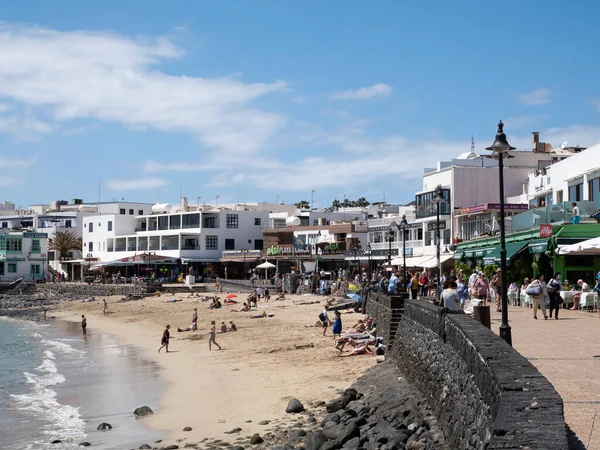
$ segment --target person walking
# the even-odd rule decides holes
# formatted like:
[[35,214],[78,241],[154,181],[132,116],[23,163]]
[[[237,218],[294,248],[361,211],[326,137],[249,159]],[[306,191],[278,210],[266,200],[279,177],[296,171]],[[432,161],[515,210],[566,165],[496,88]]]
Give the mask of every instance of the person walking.
[[108,306],[107,303],[106,299],[103,299],[103,315],[106,315],[107,313]]
[[473,286],[473,290],[477,298],[484,301],[484,303],[487,298],[489,293],[489,284],[486,278],[484,273],[480,271],[478,277]]
[[547,320],[546,309],[545,295],[547,294],[546,286],[544,282],[544,275],[540,273],[539,277],[529,284],[526,290],[527,295],[531,296],[533,303],[533,318],[537,321],[537,314],[538,308],[541,308],[545,320]]
[[342,323],[341,316],[340,312],[336,310],[335,312],[334,310],[335,319],[333,324],[332,331],[334,338],[337,337],[335,336],[341,337],[342,331]]
[[580,212],[576,202],[573,202],[572,205],[573,208],[572,213],[573,218],[572,219],[572,224],[579,224],[580,222]]
[[411,298],[416,301],[418,293],[419,289],[419,274],[415,273],[410,280],[410,286]]
[[211,321],[211,326],[209,336],[209,343],[208,341],[209,347],[209,351],[213,350],[211,344],[215,344],[218,348],[220,350],[222,349],[220,345],[216,342],[216,323],[213,319],[213,321]]
[[557,320],[560,318],[558,317],[560,306],[564,301],[560,295],[562,288],[561,275],[558,271],[548,283],[547,290],[550,300],[549,317],[552,318],[553,314],[553,309],[555,312],[555,319]]
[[502,292],[502,275],[501,268],[498,268],[490,283],[490,288],[494,291],[496,299],[496,312],[501,312]]
[[83,335],[86,336],[87,320],[84,315],[82,315],[81,328],[82,326]]
[[163,333],[161,340],[161,346],[159,347],[158,352],[159,353],[162,348],[165,348],[167,353],[169,352],[168,348],[170,337],[170,325],[166,325],[166,327]]

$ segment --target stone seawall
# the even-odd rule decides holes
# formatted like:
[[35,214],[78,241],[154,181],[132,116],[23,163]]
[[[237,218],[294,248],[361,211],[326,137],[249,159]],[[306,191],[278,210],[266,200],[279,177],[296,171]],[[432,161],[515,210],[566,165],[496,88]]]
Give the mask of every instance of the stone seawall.
[[442,308],[420,301],[405,301],[404,315],[400,321],[390,358],[427,399],[436,414],[447,441],[452,448],[487,449],[517,449],[562,450],[568,447],[562,400],[551,384],[522,356],[491,331],[464,314],[451,314]]
[[393,344],[400,318],[404,310],[404,301],[408,296],[405,294],[393,295],[391,296],[383,293],[370,291],[367,296],[366,307],[366,313],[373,318],[375,324],[377,329],[377,335],[384,338],[385,345],[390,348]]
[[119,295],[126,296],[129,294],[141,294],[146,293],[147,285],[139,285],[135,286],[131,284],[92,284],[58,283],[37,284],[35,292],[39,294],[65,295],[68,296],[104,296]]

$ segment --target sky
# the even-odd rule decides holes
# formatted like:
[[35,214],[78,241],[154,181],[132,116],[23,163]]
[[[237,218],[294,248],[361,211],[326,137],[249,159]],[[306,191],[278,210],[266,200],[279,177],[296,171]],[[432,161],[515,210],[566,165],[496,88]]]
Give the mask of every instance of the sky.
[[315,206],[327,207],[335,199],[366,197],[368,201],[410,202],[422,185],[423,169],[469,151],[473,135],[477,154],[493,143],[498,120],[503,119],[509,143],[521,150],[530,148],[532,131],[541,131],[541,140],[549,143],[590,146],[600,142],[599,28],[600,2],[581,0],[576,7],[569,1],[526,2],[515,0],[500,2],[430,0],[418,1],[299,0],[211,1],[178,0],[162,2],[106,0],[102,2],[26,0],[0,3],[0,201],[13,201],[17,206],[76,198],[89,202],[117,200],[178,203],[181,194],[194,203],[261,201],[290,203],[313,199]]

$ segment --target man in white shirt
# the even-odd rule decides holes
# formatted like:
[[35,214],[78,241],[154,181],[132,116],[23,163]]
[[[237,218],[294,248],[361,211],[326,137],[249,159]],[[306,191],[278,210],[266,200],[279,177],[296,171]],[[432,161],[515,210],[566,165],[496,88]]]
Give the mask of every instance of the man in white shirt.
[[573,202],[572,205],[573,206],[572,215],[573,215],[572,224],[579,224],[580,222],[580,214],[579,209],[577,205],[577,203]]

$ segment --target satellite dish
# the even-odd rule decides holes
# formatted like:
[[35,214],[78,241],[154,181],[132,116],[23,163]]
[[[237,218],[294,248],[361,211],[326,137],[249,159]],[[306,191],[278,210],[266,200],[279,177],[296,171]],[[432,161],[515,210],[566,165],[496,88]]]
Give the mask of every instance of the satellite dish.
[[561,144],[560,148],[564,150],[567,146],[568,142],[566,141],[565,141]]

